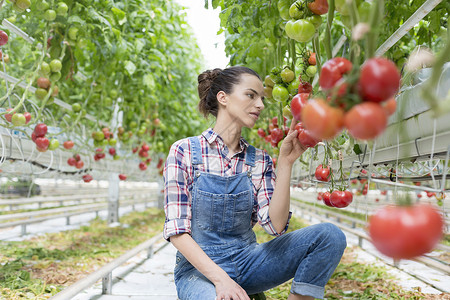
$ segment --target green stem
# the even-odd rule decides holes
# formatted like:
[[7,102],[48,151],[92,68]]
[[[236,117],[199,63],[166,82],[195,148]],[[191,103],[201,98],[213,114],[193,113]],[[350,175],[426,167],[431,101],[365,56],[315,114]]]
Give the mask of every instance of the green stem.
[[378,28],[383,16],[382,12],[384,8],[384,0],[376,0],[374,4],[373,8],[370,13],[369,21],[370,29],[367,35],[366,42],[366,59],[373,57],[375,53],[376,43],[378,35]]
[[334,0],[328,0],[329,4],[329,8],[327,16],[327,20],[324,43],[325,48],[327,57],[327,61],[328,60],[332,58],[331,35],[331,29],[334,16],[335,7],[335,3]]
[[320,48],[320,44],[319,40],[318,35],[316,35],[313,40],[313,49],[316,54],[316,64],[319,76],[320,76],[321,70],[321,65]]

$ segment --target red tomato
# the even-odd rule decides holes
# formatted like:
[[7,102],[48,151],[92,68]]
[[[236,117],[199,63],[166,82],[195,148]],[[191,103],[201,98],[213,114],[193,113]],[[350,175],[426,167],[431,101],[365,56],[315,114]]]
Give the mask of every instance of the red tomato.
[[312,2],[309,2],[308,4],[308,8],[315,14],[320,15],[324,14],[328,12],[328,1],[326,0],[316,0]]
[[32,132],[31,137],[32,141],[35,142],[36,142],[36,138],[37,138],[36,134],[33,132]]
[[6,32],[2,30],[0,30],[0,46],[1,46],[5,45],[8,41],[8,36]]
[[119,174],[118,176],[120,180],[126,180],[127,178],[128,177],[124,174]]
[[82,178],[84,182],[89,182],[94,178],[90,175],[88,174],[86,174],[82,176]]
[[271,134],[270,134],[266,136],[265,139],[266,142],[269,143],[271,142]]
[[436,195],[434,192],[431,192],[427,191],[426,193],[428,198],[431,198]]
[[322,68],[319,80],[319,84],[322,89],[326,91],[331,89],[335,86],[338,81],[340,81],[344,74],[346,74],[350,72],[352,68],[352,63],[348,60],[344,58],[340,57],[336,57],[326,61]]
[[301,114],[302,119],[304,127],[310,132],[312,136],[318,139],[323,140],[331,139],[339,133],[343,127],[344,121],[344,114],[342,109],[332,107],[326,103],[323,99],[316,99],[314,100],[310,100],[303,108]]
[[378,103],[368,102],[364,102],[356,105],[345,114],[344,121],[345,126],[353,137],[357,139],[365,140],[372,139],[376,137],[383,132],[387,125],[387,117],[385,112],[383,108]]
[[63,144],[63,147],[66,149],[72,149],[74,145],[74,142],[70,140],[67,140],[69,141],[65,141]]
[[273,117],[271,120],[271,121],[274,126],[278,126],[278,117]]
[[49,144],[49,140],[47,138],[43,137],[37,137],[35,142],[37,147],[41,149],[46,149],[44,150],[48,149]]
[[150,146],[146,144],[143,144],[141,147],[142,150],[145,151],[149,151],[150,150]]
[[291,112],[293,116],[296,120],[301,120],[301,113],[302,109],[306,104],[308,100],[308,98],[310,94],[308,93],[299,93],[292,98],[291,103]]
[[164,160],[161,158],[159,158],[157,166],[158,169],[162,167]]
[[344,191],[340,191],[336,190],[331,193],[330,200],[331,203],[334,207],[341,208],[347,207],[352,201],[353,199],[353,195],[350,191],[346,190]]
[[315,178],[320,181],[327,182],[329,181],[330,173],[330,169],[327,167],[324,168],[322,165],[318,165],[315,172]]
[[77,162],[81,160],[81,156],[78,154],[74,154],[73,156]]
[[426,253],[432,250],[441,238],[443,233],[443,219],[441,214],[432,206],[428,204],[418,204],[411,206],[386,206],[377,211],[369,220],[369,233],[372,239],[374,246],[382,253],[390,257],[397,259],[409,259]]
[[47,132],[47,125],[43,123],[39,123],[41,124],[37,124],[34,129],[34,132],[37,137],[44,137]]
[[274,144],[278,144],[283,138],[284,137],[284,133],[282,129],[280,128],[274,128],[271,132],[271,140]]
[[264,129],[263,128],[259,128],[258,131],[258,136],[259,136],[263,138],[266,136],[266,133]]
[[77,162],[75,158],[73,157],[69,157],[67,161],[68,165],[73,166],[75,166]]
[[[5,118],[8,122],[12,122],[12,114],[5,114],[5,116],[4,114]],[[10,111],[14,109],[11,108],[9,108],[5,111]]]
[[326,205],[330,207],[334,207],[331,202],[330,200],[331,194],[330,192],[326,192],[322,194],[323,201],[325,204]]
[[109,148],[108,151],[111,156],[115,156],[116,154],[116,149],[114,148]]
[[76,162],[75,166],[77,169],[81,169],[84,165],[84,162],[80,160]]
[[311,53],[311,54],[308,59],[308,63],[311,65],[316,65],[316,53]]
[[25,113],[23,114],[26,120],[26,124],[28,124],[31,120],[32,116],[31,113],[27,112],[23,112]]
[[307,147],[312,147],[316,146],[319,141],[320,143],[320,140],[315,139],[309,132],[308,130],[304,129],[303,125],[300,121],[300,123],[296,124],[295,129],[296,130],[298,131],[298,135],[297,137],[301,144]]
[[358,85],[358,90],[359,94],[364,101],[381,102],[389,99],[397,93],[400,85],[400,74],[395,64],[386,58],[376,57],[368,60],[362,65]]
[[310,94],[312,91],[312,87],[311,83],[310,83],[306,81],[302,81],[300,77],[299,79],[300,83],[298,89],[298,93],[305,93]]
[[147,169],[147,166],[144,162],[140,162],[139,165],[140,170],[142,170],[143,171]]

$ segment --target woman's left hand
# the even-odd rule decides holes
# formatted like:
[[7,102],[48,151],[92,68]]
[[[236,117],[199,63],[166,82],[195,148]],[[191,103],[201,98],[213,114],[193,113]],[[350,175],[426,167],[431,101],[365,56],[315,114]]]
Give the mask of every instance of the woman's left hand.
[[293,119],[287,136],[284,139],[280,148],[278,163],[284,162],[288,163],[292,165],[301,155],[307,148],[302,144],[300,142],[297,137],[298,135],[298,131],[294,129],[297,122],[297,120]]

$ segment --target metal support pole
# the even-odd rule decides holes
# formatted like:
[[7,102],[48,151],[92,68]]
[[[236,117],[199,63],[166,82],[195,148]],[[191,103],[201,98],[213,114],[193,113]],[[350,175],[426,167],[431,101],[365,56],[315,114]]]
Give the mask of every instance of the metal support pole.
[[363,244],[363,239],[360,235],[358,238],[358,244],[361,249]]
[[66,225],[70,225],[70,216],[67,216],[66,219]]
[[118,214],[119,206],[119,181],[118,174],[116,173],[111,173],[110,176],[109,180],[108,195],[108,224],[110,224],[118,222],[119,218],[119,212]]
[[105,295],[111,295],[112,291],[112,272],[111,272],[106,275],[106,276],[102,278],[102,294]]
[[147,253],[147,257],[148,259],[152,258],[154,253],[153,246],[152,244],[148,249]]
[[21,227],[21,233],[22,237],[24,234],[25,236],[27,232],[26,231],[26,224],[22,224]]

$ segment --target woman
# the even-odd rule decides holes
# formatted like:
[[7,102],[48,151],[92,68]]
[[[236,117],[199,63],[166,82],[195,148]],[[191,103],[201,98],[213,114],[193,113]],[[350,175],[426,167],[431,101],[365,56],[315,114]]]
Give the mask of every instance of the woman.
[[[251,69],[238,66],[222,70],[216,69],[202,73],[198,76],[199,110],[206,116],[212,114],[216,119],[215,125],[198,136],[176,141],[171,148],[164,169],[166,221],[164,227],[164,237],[178,249],[174,273],[178,296],[182,300],[249,300],[248,294],[256,294],[276,286],[294,277],[289,300],[323,298],[325,285],[339,262],[346,245],[345,235],[333,224],[318,224],[285,234],[290,218],[290,179],[293,163],[305,150],[296,137],[297,132],[292,125],[280,148],[276,177],[273,171],[273,164],[269,154],[248,144],[241,136],[242,127],[253,128],[264,106],[264,90],[260,77]],[[277,237],[269,242],[258,245],[252,228],[257,221],[268,233]]]

